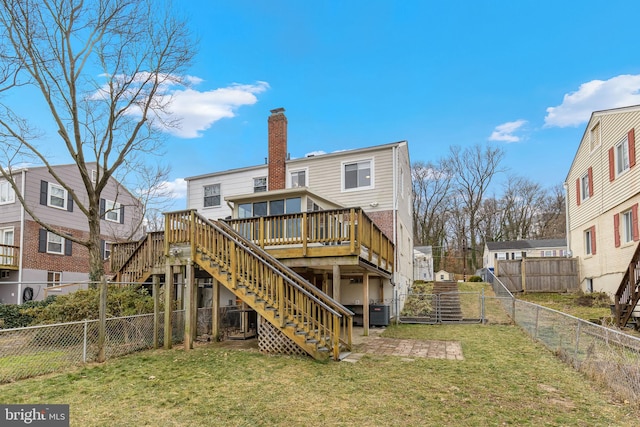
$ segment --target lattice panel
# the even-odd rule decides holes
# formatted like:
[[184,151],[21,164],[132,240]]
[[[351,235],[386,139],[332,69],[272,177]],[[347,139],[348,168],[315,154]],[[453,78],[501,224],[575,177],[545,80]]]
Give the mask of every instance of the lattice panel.
[[271,354],[302,355],[308,354],[281,331],[262,317],[259,315],[258,326],[258,342],[259,350],[264,353]]

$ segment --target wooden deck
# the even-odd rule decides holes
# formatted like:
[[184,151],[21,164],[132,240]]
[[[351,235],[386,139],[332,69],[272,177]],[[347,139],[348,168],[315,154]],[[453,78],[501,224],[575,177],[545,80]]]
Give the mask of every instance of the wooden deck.
[[18,264],[19,252],[19,247],[17,246],[0,244],[0,270],[18,270],[19,268]]

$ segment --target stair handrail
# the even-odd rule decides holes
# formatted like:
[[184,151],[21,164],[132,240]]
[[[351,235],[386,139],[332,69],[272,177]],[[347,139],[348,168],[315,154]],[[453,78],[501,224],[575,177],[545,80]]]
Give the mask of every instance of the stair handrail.
[[[300,290],[306,295],[310,297],[324,308],[328,310],[333,314],[342,317],[342,315],[324,302],[311,293],[308,289],[306,289],[284,274],[283,272],[277,269],[272,264],[266,264],[268,268],[282,276],[284,280]],[[229,239],[238,243],[239,238],[230,234],[194,210],[196,218],[197,217]],[[241,242],[240,247],[255,256],[258,255]]]
[[251,251],[261,258],[268,261],[270,266],[277,266],[278,270],[287,275],[302,287],[328,303],[334,305],[343,314],[353,316],[354,312],[350,310],[340,303],[332,298],[324,292],[314,286],[309,286],[308,281],[259,246],[236,231],[227,223],[223,220],[219,220],[214,222],[229,232],[236,236],[236,238],[242,241],[244,246],[249,247]]
[[619,327],[624,327],[630,318],[635,307],[630,307],[623,315],[622,310],[623,306],[627,306],[632,305],[634,298],[638,303],[638,290],[634,289],[638,286],[638,276],[640,273],[640,242],[636,248],[628,267],[614,296],[616,323]]
[[[115,271],[112,272],[117,275],[122,274],[124,269],[129,265],[131,261],[135,259],[142,250],[144,250],[146,244],[152,244],[151,242],[154,236],[161,236],[164,240],[164,231],[156,231],[152,232],[148,232],[143,238],[136,242],[122,242],[121,244],[137,243],[136,247],[129,255],[119,268]],[[163,257],[165,252],[162,252]]]

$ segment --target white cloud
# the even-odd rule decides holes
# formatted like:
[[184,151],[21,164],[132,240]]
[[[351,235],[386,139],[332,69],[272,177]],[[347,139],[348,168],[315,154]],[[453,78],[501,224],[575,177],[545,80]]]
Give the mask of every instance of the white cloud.
[[577,126],[589,120],[592,112],[602,110],[640,104],[640,75],[620,75],[607,80],[594,80],[581,84],[578,90],[564,95],[562,105],[547,108],[547,114],[545,118],[545,127],[562,127]]
[[181,138],[194,138],[202,136],[202,132],[208,129],[212,124],[221,119],[234,117],[238,108],[244,105],[254,105],[257,101],[256,95],[268,89],[269,85],[265,82],[258,82],[253,85],[246,85],[234,84],[228,87],[202,92],[189,88],[174,90],[163,96],[171,96],[171,101],[165,113],[159,117],[163,120],[179,120],[179,125],[170,127],[164,127],[165,131]]
[[496,127],[488,139],[491,141],[517,142],[521,140],[521,138],[512,134],[521,128],[528,121],[520,119],[512,122],[507,122]]
[[[234,117],[238,108],[245,105],[254,105],[257,101],[257,95],[269,89],[269,83],[262,81],[258,81],[254,84],[242,84],[234,83],[226,87],[204,91],[199,91],[194,88],[204,80],[194,76],[152,75],[148,73],[138,73],[132,80],[124,76],[115,76],[111,81],[126,87],[125,98],[144,98],[147,94],[145,89],[156,76],[161,82],[154,97],[150,119],[155,127],[180,138],[197,138],[214,123],[220,119]],[[89,99],[97,100],[110,99],[109,87],[107,84],[92,94]],[[135,102],[127,108],[126,114],[140,117],[142,112]]]
[[159,185],[161,193],[166,194],[169,198],[174,199],[186,199],[187,187],[187,183],[183,178],[178,178],[172,181],[164,181]]

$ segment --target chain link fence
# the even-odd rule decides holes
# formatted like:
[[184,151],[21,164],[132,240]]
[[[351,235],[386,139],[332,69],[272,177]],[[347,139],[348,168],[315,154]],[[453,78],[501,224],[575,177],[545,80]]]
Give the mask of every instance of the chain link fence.
[[550,350],[576,369],[592,378],[605,384],[623,399],[637,402],[640,398],[640,338],[627,334],[620,330],[604,327],[549,308],[515,298],[492,272],[488,270],[486,280],[491,283],[496,295],[495,299],[506,311],[512,320],[532,337],[542,343]]
[[[97,361],[99,352],[98,337],[99,323],[97,319],[84,321],[10,329],[0,329],[0,383],[11,382],[20,379],[55,372],[67,367]],[[105,328],[105,355],[107,359],[154,347],[154,314],[145,314],[133,316],[106,319]],[[172,324],[172,339],[174,343],[182,343],[184,336],[184,310],[173,311]],[[163,345],[164,329],[163,321],[159,321],[158,336],[159,345]]]
[[400,322],[405,323],[430,324],[451,323],[483,323],[485,320],[485,312],[484,305],[485,303],[484,292],[446,292],[430,294],[420,293],[410,293],[405,296],[400,297],[404,299],[405,303],[400,315]]

